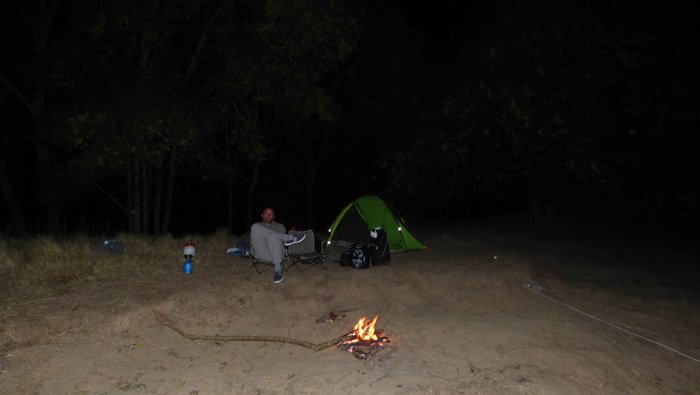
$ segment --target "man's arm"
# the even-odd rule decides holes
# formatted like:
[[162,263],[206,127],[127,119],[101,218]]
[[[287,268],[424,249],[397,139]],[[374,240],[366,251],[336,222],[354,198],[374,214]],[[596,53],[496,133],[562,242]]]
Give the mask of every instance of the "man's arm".
[[284,224],[273,222],[271,225],[271,229],[279,233],[287,233]]

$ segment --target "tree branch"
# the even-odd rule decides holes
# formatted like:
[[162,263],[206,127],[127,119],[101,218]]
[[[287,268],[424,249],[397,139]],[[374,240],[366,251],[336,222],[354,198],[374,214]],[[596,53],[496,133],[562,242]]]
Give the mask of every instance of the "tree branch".
[[152,310],[157,321],[184,337],[191,340],[202,340],[222,342],[233,341],[254,341],[277,342],[288,343],[297,345],[308,348],[314,351],[320,351],[328,348],[346,339],[354,333],[352,331],[342,336],[317,344],[302,340],[288,337],[251,335],[200,335],[190,334],[186,332],[174,325],[173,321],[164,314],[155,310]]
[[199,38],[197,45],[188,65],[186,72],[185,77],[184,85],[187,85],[198,63],[199,58],[202,51],[205,45],[207,39],[209,35],[209,31],[211,27],[214,22],[219,16],[221,12],[222,6],[221,3],[212,16],[207,22]]
[[38,116],[35,109],[29,102],[24,94],[9,80],[2,75],[0,75],[0,79],[9,89],[11,91],[15,94],[20,101],[28,110],[34,119]]
[[93,183],[96,188],[102,192],[105,196],[111,200],[121,208],[123,209],[125,213],[129,214],[129,209],[125,206],[119,201],[96,183]]

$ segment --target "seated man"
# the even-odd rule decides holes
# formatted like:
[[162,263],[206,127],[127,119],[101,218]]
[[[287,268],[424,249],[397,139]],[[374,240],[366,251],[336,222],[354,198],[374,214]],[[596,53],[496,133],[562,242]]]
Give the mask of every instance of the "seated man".
[[265,208],[261,215],[262,221],[254,223],[251,227],[250,235],[251,249],[252,256],[259,260],[271,262],[274,264],[274,273],[273,282],[277,283],[281,282],[283,277],[281,263],[286,254],[285,247],[303,241],[305,237],[304,233],[296,234],[287,234],[283,225],[274,221],[274,210],[271,208]]

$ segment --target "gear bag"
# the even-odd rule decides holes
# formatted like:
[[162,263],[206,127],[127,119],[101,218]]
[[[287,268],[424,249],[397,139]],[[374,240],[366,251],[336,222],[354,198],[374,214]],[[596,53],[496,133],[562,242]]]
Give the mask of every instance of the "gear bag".
[[349,251],[342,254],[340,260],[340,266],[347,266],[358,269],[365,269],[370,267],[372,260],[372,248],[364,244],[358,244],[360,243],[352,245]]
[[370,232],[370,236],[372,247],[372,265],[381,265],[389,263],[390,259],[390,251],[388,243],[388,239],[387,234],[385,230],[380,228],[376,228]]

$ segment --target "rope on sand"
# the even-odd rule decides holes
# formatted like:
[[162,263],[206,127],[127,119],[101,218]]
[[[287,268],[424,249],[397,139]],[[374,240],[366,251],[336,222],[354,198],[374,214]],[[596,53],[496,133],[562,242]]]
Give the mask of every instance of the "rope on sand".
[[276,336],[242,335],[200,335],[190,334],[177,327],[171,319],[159,311],[153,310],[154,315],[157,321],[170,328],[181,336],[191,340],[202,340],[219,342],[236,341],[254,341],[275,342],[288,343],[297,345],[308,348],[314,351],[319,351],[330,347],[346,339],[352,332],[337,338],[329,340],[325,342],[316,344],[306,341],[293,338]]
[[550,300],[566,307],[590,318],[610,326],[614,328],[664,348],[696,362],[700,363],[700,359],[698,359],[666,345],[631,331],[617,325],[594,316],[581,310],[555,299],[535,289],[526,286],[525,288]]

